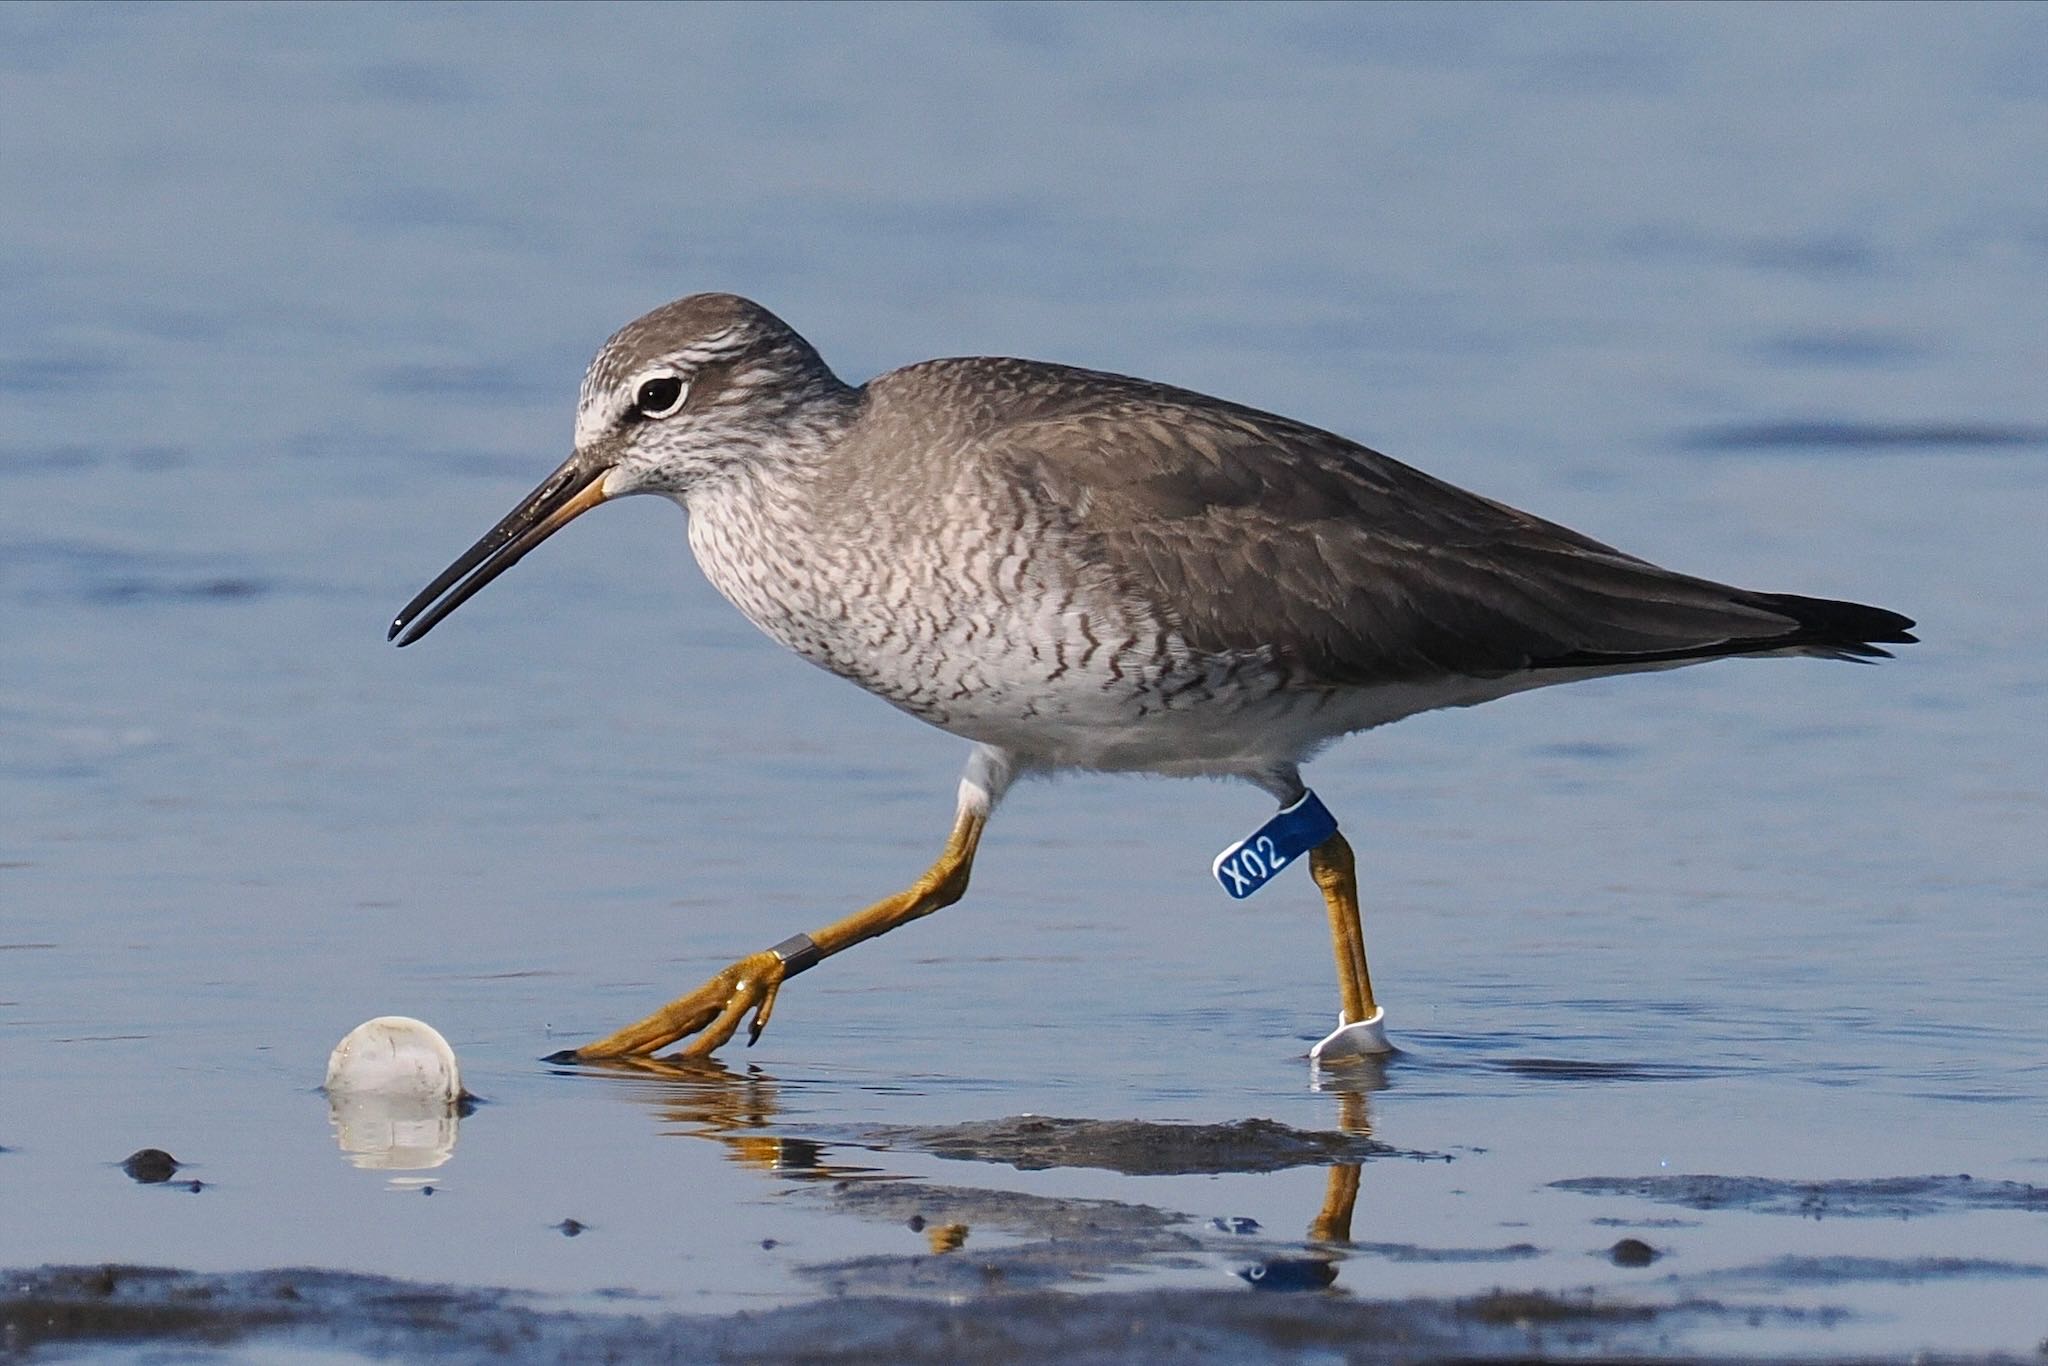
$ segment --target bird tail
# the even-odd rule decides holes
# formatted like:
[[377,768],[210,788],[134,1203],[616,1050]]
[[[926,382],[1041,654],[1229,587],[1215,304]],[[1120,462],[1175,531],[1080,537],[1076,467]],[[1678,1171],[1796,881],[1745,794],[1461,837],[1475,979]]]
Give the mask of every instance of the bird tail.
[[1898,613],[1864,604],[1795,595],[1724,589],[1729,605],[1747,609],[1761,625],[1761,613],[1791,621],[1790,628],[1737,633],[1668,648],[1636,651],[1581,649],[1540,659],[1532,667],[1539,669],[1625,669],[1687,663],[1725,657],[1787,655],[1866,662],[1893,656],[1881,645],[1917,643],[1909,630],[1916,622]]
[[1882,645],[1918,643],[1910,628],[1916,624],[1912,619],[1890,610],[1852,602],[1789,594],[1753,593],[1756,604],[1793,620],[1798,626],[1782,637],[1756,643],[1757,650],[1792,650],[1821,657],[1851,660],[1866,660],[1893,657]]

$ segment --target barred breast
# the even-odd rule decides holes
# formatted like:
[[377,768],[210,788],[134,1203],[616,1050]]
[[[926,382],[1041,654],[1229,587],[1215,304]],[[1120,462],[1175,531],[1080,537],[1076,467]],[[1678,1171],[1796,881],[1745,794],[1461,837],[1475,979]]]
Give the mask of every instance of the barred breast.
[[[1261,772],[1274,762],[1269,712],[1317,711],[1327,698],[1280,696],[1282,673],[1258,652],[1205,656],[1192,650],[1164,614],[1136,598],[1077,547],[1069,520],[999,472],[967,461],[945,470],[945,477],[891,480],[870,466],[857,489],[817,467],[748,470],[693,493],[688,502],[691,545],[705,576],[764,633],[806,658],[944,731],[1007,749],[1040,766],[1195,773]],[[1261,727],[1239,725],[1247,708],[1260,713]]]

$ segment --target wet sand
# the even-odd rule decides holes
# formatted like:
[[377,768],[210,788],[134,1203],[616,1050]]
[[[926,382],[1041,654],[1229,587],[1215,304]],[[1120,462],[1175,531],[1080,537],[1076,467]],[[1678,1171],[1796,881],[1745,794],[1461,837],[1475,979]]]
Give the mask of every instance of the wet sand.
[[1649,1353],[1677,1321],[1736,1312],[1707,1302],[1669,1309],[1507,1292],[1464,1300],[1367,1302],[1321,1295],[1281,1297],[1219,1290],[1070,1295],[1042,1291],[986,1295],[959,1304],[887,1294],[834,1297],[783,1309],[718,1316],[615,1314],[544,1310],[504,1292],[421,1285],[375,1277],[298,1269],[211,1276],[157,1267],[51,1267],[6,1274],[0,1300],[0,1354],[118,1345],[219,1349],[275,1341],[373,1356],[532,1361],[630,1359],[886,1362],[1034,1359],[1115,1362],[1331,1359],[1395,1361],[1443,1357],[1514,1358],[1547,1351]]
[[[604,1291],[565,1308],[557,1297],[304,1268],[217,1273],[129,1265],[51,1266],[0,1273],[0,1354],[10,1359],[118,1348],[210,1354],[285,1344],[373,1357],[538,1361],[647,1358],[908,1362],[1043,1358],[1093,1362],[1276,1360],[1400,1361],[1622,1355],[1639,1358],[1740,1359],[1740,1349],[1700,1348],[1701,1335],[1766,1328],[1828,1330],[1857,1316],[1829,1293],[1850,1285],[2048,1279],[2048,1264],[1989,1257],[1771,1256],[1749,1266],[1667,1275],[1649,1271],[1689,1219],[1601,1217],[1594,1223],[1641,1233],[1618,1238],[1601,1259],[1644,1272],[1639,1288],[1517,1289],[1514,1266],[1551,1250],[1527,1243],[1464,1247],[1355,1240],[1349,1235],[1359,1162],[1424,1158],[1347,1134],[1304,1131],[1262,1119],[1205,1125],[1020,1116],[955,1125],[869,1129],[857,1145],[760,1136],[754,1157],[791,1183],[790,1194],[850,1220],[901,1225],[922,1236],[926,1251],[799,1262],[792,1268],[810,1298],[760,1311],[689,1315],[631,1287]],[[1078,1199],[901,1178],[826,1156],[854,1145],[878,1151],[905,1147],[1029,1171],[1053,1167],[1216,1174],[1328,1163],[1328,1198],[1304,1240],[1281,1235],[1248,1218],[1208,1217],[1117,1199]],[[2048,1188],[1957,1175],[1801,1183],[1709,1174],[1643,1178],[1584,1176],[1552,1184],[1580,1194],[1779,1217],[1907,1220],[1991,1210],[2032,1214],[2048,1209]],[[1500,1264],[1500,1287],[1476,1295],[1387,1297],[1371,1293],[1374,1266],[1415,1262]],[[1122,1272],[1218,1269],[1215,1286],[1116,1288]],[[571,1238],[604,1231],[567,1218],[553,1229]],[[1994,1355],[1943,1360],[2022,1360]]]
[[[791,1307],[715,1316],[635,1312],[632,1297],[621,1293],[616,1313],[549,1309],[511,1291],[437,1286],[324,1270],[286,1269],[223,1275],[127,1266],[51,1267],[0,1273],[0,1357],[27,1359],[86,1348],[150,1347],[202,1353],[274,1342],[379,1357],[538,1362],[630,1359],[951,1363],[966,1360],[1056,1360],[1080,1362],[1303,1360],[1360,1362],[1613,1356],[1700,1361],[1756,1359],[1699,1352],[1688,1346],[1692,1331],[1707,1326],[1759,1327],[1765,1320],[1824,1327],[1842,1315],[1824,1304],[1767,1306],[1688,1292],[1659,1302],[1605,1294],[1502,1290],[1466,1298],[1363,1300],[1298,1275],[1272,1277],[1281,1294],[1245,1289],[1123,1291],[1087,1294],[1011,1288],[1022,1259],[1014,1252],[994,1258],[934,1256],[873,1259],[860,1269],[870,1290],[844,1290]],[[1780,1285],[1821,1285],[1853,1270],[1777,1272]],[[1956,1272],[1899,1265],[1863,1268],[1882,1277]],[[2018,1362],[2022,1356],[1920,1356],[1916,1361]],[[1811,1361],[1871,1359],[1859,1354],[1806,1356]],[[934,1264],[963,1269],[959,1276],[932,1277]]]

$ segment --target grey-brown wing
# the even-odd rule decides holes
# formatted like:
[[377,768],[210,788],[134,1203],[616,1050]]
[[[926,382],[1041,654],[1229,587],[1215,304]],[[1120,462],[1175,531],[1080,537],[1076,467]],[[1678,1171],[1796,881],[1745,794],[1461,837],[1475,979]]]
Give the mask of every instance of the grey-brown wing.
[[1821,627],[1808,620],[1817,600],[1751,593],[1661,569],[1565,528],[1462,490],[1330,433],[1205,398],[1134,384],[1125,392],[1096,393],[982,433],[983,452],[1067,513],[1077,543],[1130,593],[1164,611],[1196,649],[1221,653],[1268,649],[1313,682],[1364,683],[1457,675],[1495,677],[1533,668],[1613,667],[1814,643],[1849,653],[1881,653],[1844,638],[1912,624],[1890,612]]

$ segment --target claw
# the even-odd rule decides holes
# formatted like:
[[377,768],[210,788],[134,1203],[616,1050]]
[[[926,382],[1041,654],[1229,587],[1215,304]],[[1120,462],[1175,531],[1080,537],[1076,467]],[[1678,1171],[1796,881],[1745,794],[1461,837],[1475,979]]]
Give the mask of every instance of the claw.
[[771,1018],[781,983],[778,981],[770,984],[762,998],[755,1007],[749,1030],[747,1045],[750,1049],[755,1044]]

